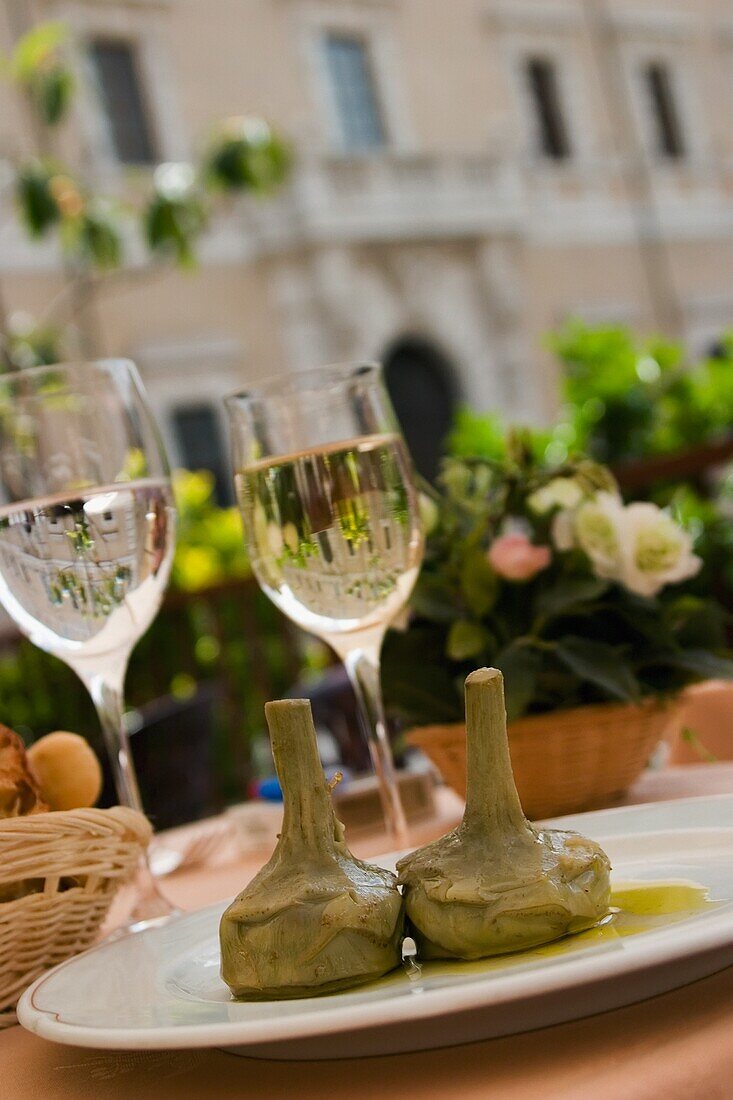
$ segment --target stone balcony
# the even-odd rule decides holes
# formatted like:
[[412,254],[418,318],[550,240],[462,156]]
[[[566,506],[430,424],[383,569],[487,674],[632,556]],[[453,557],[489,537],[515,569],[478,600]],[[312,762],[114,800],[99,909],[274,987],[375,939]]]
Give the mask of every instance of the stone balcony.
[[379,156],[349,158],[328,156],[301,160],[290,187],[276,200],[261,204],[247,203],[247,228],[256,234],[260,247],[277,250],[301,243],[355,242],[475,236],[519,227],[521,208],[516,170],[506,160],[494,155],[466,157],[386,153]]

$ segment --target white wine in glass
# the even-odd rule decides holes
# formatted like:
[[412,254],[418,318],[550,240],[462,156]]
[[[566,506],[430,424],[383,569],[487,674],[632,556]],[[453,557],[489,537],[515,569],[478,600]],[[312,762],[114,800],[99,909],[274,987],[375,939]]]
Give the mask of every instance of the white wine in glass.
[[291,620],[329,643],[343,661],[354,686],[382,796],[386,824],[397,846],[407,843],[406,826],[384,721],[379,680],[379,652],[386,629],[408,599],[420,568],[423,546],[411,462],[376,365],[367,364],[309,371],[264,384],[262,389],[228,399],[235,456],[235,482],[253,569],[264,591]]
[[342,634],[381,632],[405,603],[414,584],[419,566],[419,554],[412,523],[413,503],[408,486],[409,461],[402,438],[393,434],[367,436],[275,460],[264,460],[237,471],[235,478],[238,499],[243,514],[253,568],[267,595],[298,625],[319,635],[338,650]]
[[[124,680],[130,653],[158,612],[169,577],[175,542],[176,516],[166,458],[137,373],[131,362],[113,360],[33,368],[0,378],[0,600],[21,631],[38,647],[62,659],[78,675],[90,693],[99,716],[120,802],[137,810],[143,810],[123,720]],[[138,898],[129,924],[137,926],[174,911],[158,890],[146,863],[137,877]]]
[[129,651],[155,617],[165,591],[174,544],[175,525],[171,487],[166,480],[145,479],[101,487],[93,487],[0,507],[0,600],[17,625],[38,647],[68,662],[92,688],[96,679],[116,674],[119,650]]

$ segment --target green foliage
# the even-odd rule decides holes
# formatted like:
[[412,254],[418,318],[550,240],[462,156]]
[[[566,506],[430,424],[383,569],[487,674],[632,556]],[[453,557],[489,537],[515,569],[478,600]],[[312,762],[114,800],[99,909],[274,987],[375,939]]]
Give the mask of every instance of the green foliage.
[[75,86],[73,73],[65,57],[65,50],[69,37],[68,29],[64,23],[49,22],[38,25],[25,34],[16,45],[7,67],[12,79],[27,92],[41,121],[47,125],[54,126],[60,123],[66,115],[71,102]]
[[292,162],[292,154],[288,145],[272,131],[262,119],[242,117],[229,120],[221,126],[215,134],[205,158],[203,170],[204,176],[215,188],[232,192],[244,190],[263,195],[271,192],[287,178]]
[[16,178],[16,199],[21,219],[32,238],[40,238],[52,227],[58,224],[62,217],[60,208],[50,186],[51,181],[56,174],[56,169],[44,161],[34,160],[23,166],[19,171]]
[[198,196],[191,194],[171,197],[156,191],[146,209],[144,217],[144,229],[146,242],[152,254],[175,259],[181,267],[192,267],[195,263],[194,243],[205,227],[205,215],[203,206]]
[[21,168],[16,178],[16,199],[22,221],[33,238],[42,238],[52,229],[58,228],[61,245],[67,255],[90,266],[103,270],[119,267],[123,256],[119,205],[103,199],[85,196],[75,182],[53,161],[36,159]]
[[249,563],[245,552],[240,514],[236,507],[219,508],[213,500],[214,476],[207,470],[195,471],[177,470],[173,482],[178,514],[177,542],[171,580],[173,587],[184,592],[197,592],[226,581],[250,576]]
[[506,426],[499,415],[478,413],[465,406],[458,410],[446,446],[447,453],[458,458],[480,458],[491,461],[501,461],[507,458],[519,439],[538,462],[545,460],[552,465],[553,460],[551,446],[555,438],[551,430],[533,429],[515,426],[512,433],[508,434]]
[[38,73],[30,85],[29,89],[40,117],[49,125],[56,125],[65,117],[72,99],[75,83],[71,71],[58,65],[46,72]]
[[[197,241],[207,225],[207,198],[214,193],[269,195],[286,180],[293,162],[290,146],[259,118],[234,118],[221,125],[216,131],[199,166],[187,164],[160,164],[153,174],[153,189],[140,214],[142,235],[153,258],[173,261],[185,269],[195,267]],[[62,246],[80,270],[107,272],[123,263],[122,208],[74,181],[72,174],[57,161],[32,159],[16,166],[16,198],[21,219],[32,238],[39,239],[59,229]],[[67,113],[75,90],[74,76],[65,56],[70,37],[68,28],[62,23],[42,23],[25,35],[4,67],[7,77],[25,93],[48,140]]]
[[92,266],[100,270],[110,270],[119,266],[123,256],[123,246],[116,208],[113,204],[100,200],[94,200],[85,207],[78,216],[64,218],[61,229],[61,238],[64,248],[70,255],[86,261]]
[[572,447],[585,451],[599,461],[613,464],[653,454],[662,454],[698,445],[730,431],[733,426],[733,342],[729,338],[721,343],[722,358],[687,366],[682,346],[656,338],[642,339],[623,327],[590,327],[574,320],[550,339],[550,345],[565,366],[563,422],[554,433],[563,432]]
[[15,80],[28,81],[36,72],[47,68],[51,62],[56,62],[59,48],[68,41],[68,27],[62,22],[44,22],[31,29],[19,39],[15,46],[9,62],[10,71]]
[[672,385],[661,395],[654,432],[649,449],[657,453],[672,452],[713,440],[730,432],[733,427],[733,346],[728,340],[721,343],[722,358],[704,360],[688,370],[679,374]]
[[[559,479],[572,479],[586,495],[610,485],[607,472],[584,459],[550,468],[524,436],[523,447],[515,438],[505,440],[504,457],[496,461],[448,457],[439,480],[439,520],[428,539],[424,566],[411,602],[412,618],[406,630],[389,632],[384,650],[383,683],[387,704],[412,724],[461,719],[463,678],[478,664],[492,664],[505,671],[509,717],[599,702],[625,700],[675,691],[691,681],[710,675],[733,677],[733,663],[725,654],[725,615],[719,604],[696,589],[697,579],[665,588],[651,599],[594,574],[590,560],[578,548],[561,551],[552,546],[557,507],[537,510],[535,493]],[[486,554],[490,545],[507,527],[523,531],[535,545],[552,547],[550,565],[522,582],[511,581],[493,569]],[[679,511],[692,518],[692,503],[680,501]]]

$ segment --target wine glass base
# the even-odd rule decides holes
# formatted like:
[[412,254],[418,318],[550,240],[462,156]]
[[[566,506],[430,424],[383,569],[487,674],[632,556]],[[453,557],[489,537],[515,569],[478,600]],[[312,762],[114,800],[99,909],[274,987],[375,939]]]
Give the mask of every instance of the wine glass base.
[[114,910],[111,916],[112,929],[109,938],[114,938],[160,926],[181,913],[180,909],[172,904],[159,889],[156,879],[151,873],[146,857],[142,856],[136,874],[122,887],[114,905]]
[[161,927],[168,923],[172,918],[181,914],[182,910],[174,908],[168,913],[159,916],[147,917],[142,917],[138,919],[131,919],[129,923],[115,929],[106,938],[106,942],[114,941],[130,934],[136,934],[152,928],[156,928]]

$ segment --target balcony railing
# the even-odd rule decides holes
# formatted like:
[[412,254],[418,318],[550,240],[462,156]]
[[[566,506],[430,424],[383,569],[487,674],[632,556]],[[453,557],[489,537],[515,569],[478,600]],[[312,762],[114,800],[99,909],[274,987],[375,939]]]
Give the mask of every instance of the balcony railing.
[[273,202],[258,207],[250,204],[247,217],[250,227],[256,231],[261,245],[284,246],[298,238],[305,242],[329,241],[390,240],[397,238],[476,235],[517,226],[520,212],[518,177],[512,165],[498,156],[459,157],[386,153],[376,157],[303,159],[287,192]]

